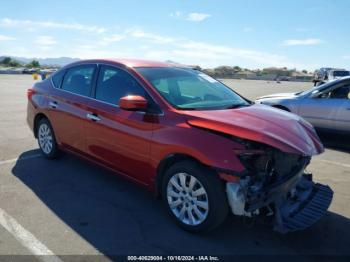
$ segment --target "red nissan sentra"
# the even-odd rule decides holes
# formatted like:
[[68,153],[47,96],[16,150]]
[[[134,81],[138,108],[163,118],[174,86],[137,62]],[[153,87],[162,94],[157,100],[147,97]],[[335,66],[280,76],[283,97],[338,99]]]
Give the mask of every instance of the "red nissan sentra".
[[234,215],[255,218],[268,218],[275,230],[283,233],[307,228],[320,219],[326,212],[332,200],[333,192],[328,186],[313,182],[312,175],[304,171],[312,156],[323,152],[323,147],[312,126],[301,118],[288,112],[262,105],[255,105],[220,82],[201,72],[185,66],[165,63],[139,60],[86,60],[67,65],[46,80],[36,83],[28,92],[28,109],[27,121],[38,141],[42,154],[49,159],[55,159],[62,151],[71,152],[110,169],[148,188],[163,199],[169,213],[183,229],[194,232],[210,230],[221,224],[231,211]]

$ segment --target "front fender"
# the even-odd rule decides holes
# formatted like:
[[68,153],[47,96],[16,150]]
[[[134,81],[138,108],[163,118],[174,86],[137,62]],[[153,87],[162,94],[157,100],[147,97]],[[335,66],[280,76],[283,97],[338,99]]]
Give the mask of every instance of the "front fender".
[[236,155],[234,153],[234,149],[243,149],[244,147],[240,144],[223,135],[215,134],[205,130],[189,126],[190,125],[182,125],[184,126],[169,127],[167,126],[155,131],[153,135],[153,141],[151,149],[151,164],[155,170],[163,159],[172,154],[180,154],[189,156],[195,159],[205,165],[234,172],[241,172],[245,170],[244,166],[240,162]]

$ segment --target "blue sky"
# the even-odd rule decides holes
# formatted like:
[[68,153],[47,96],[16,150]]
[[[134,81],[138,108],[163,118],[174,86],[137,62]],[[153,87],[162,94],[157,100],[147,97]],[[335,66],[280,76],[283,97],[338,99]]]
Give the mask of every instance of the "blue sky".
[[35,0],[25,1],[13,0],[11,1],[2,1],[0,11],[0,55],[6,55],[30,57],[55,57],[66,56],[84,58],[128,57],[158,60],[170,60],[187,64],[198,64],[204,67],[214,67],[220,65],[238,65],[249,68],[259,68],[271,66],[284,66],[310,70],[323,66],[330,66],[350,68],[350,22],[349,18],[350,0],[295,0],[291,1],[271,0],[228,0],[216,1],[184,0],[162,1],[158,0],[140,1],[133,0],[123,1],[101,0],[39,1]]

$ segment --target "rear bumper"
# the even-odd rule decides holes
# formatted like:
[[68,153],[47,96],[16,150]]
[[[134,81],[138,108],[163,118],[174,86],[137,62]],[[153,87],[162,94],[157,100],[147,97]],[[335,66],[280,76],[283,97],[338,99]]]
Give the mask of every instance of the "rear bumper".
[[34,115],[35,109],[32,103],[28,100],[27,105],[27,114],[26,121],[29,127],[32,131],[34,134],[34,120],[35,116]]

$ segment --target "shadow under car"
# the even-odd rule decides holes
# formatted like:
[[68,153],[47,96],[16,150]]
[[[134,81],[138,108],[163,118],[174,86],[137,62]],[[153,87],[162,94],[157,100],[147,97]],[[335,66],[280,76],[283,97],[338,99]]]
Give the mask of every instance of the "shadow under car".
[[102,168],[69,154],[55,161],[47,160],[41,157],[24,160],[29,155],[37,154],[39,150],[31,150],[21,155],[12,170],[12,174],[22,181],[46,206],[68,226],[98,250],[107,256],[144,254],[157,255],[176,255],[183,254],[200,255],[204,253],[214,255],[248,254],[253,255],[262,254],[285,255],[350,255],[350,220],[340,215],[330,212],[314,226],[306,230],[284,235],[274,232],[269,226],[258,224],[248,228],[240,218],[231,215],[221,227],[209,233],[203,234],[190,234],[177,227],[166,213],[161,202],[156,200],[153,195],[146,190]]

